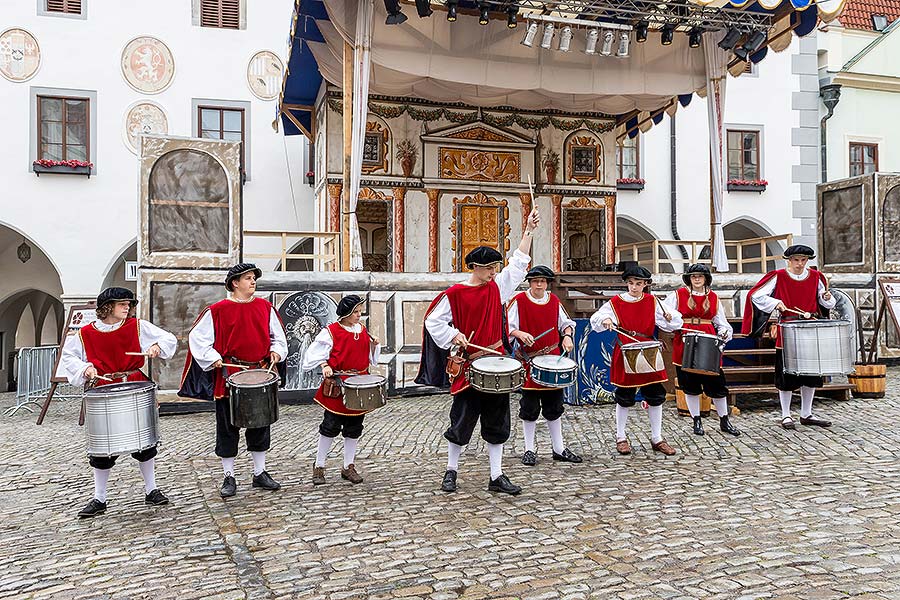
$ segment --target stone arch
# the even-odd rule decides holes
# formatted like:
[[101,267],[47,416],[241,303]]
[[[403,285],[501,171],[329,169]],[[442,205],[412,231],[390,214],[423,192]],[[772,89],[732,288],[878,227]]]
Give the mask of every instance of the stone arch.
[[[732,242],[775,235],[773,231],[760,221],[752,217],[745,215],[732,220],[723,226],[723,231],[726,242]],[[764,267],[758,263],[744,265],[743,272],[752,273],[760,273],[777,268],[778,262],[770,260]],[[758,259],[760,255],[760,249],[758,245],[747,245],[742,250],[742,258],[747,259]],[[780,256],[786,248],[777,242],[768,242],[766,246],[768,255]],[[727,256],[730,261],[737,259],[737,249],[730,244],[727,248]],[[737,268],[733,262],[730,266],[730,270],[737,272]]]
[[[620,214],[616,216],[616,247],[659,239],[651,230],[641,223],[629,216]],[[638,253],[638,261],[643,265],[650,265],[652,261],[652,251],[648,248],[641,248]],[[666,273],[673,273],[677,271],[672,265],[665,263],[660,266],[660,271]],[[633,261],[633,255],[629,252],[622,251],[619,257],[619,261]],[[660,258],[670,258],[670,254],[665,247],[660,247]]]
[[105,271],[105,275],[101,289],[105,289],[109,287],[123,287],[129,289],[133,292],[136,292],[136,281],[125,281],[125,261],[137,261],[137,240],[133,239],[115,254],[108,264]]

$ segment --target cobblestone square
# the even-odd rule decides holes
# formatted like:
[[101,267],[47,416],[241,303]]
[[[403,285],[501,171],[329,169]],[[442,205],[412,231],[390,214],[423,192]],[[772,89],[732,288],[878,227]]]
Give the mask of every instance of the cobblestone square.
[[[628,429],[635,452],[628,458],[614,453],[613,406],[568,407],[563,423],[567,444],[586,459],[580,466],[552,462],[546,426],[538,422],[538,466],[521,465],[521,427],[514,417],[513,441],[506,446],[505,473],[525,490],[518,498],[488,493],[488,463],[483,442],[473,443],[462,457],[457,494],[438,491],[447,453],[442,435],[447,423],[449,396],[398,399],[367,417],[356,463],[366,482],[355,486],[340,479],[341,444],[335,444],[326,469],[327,485],[313,487],[310,478],[321,411],[317,406],[288,406],[275,426],[267,470],[284,485],[275,493],[250,488],[251,462],[246,452],[237,457],[238,496],[224,502],[218,495],[221,467],[213,453],[214,417],[211,413],[162,417],[163,441],[157,461],[157,483],[172,501],[168,507],[145,507],[140,473],[131,457],[119,458],[109,484],[109,509],[101,517],[79,521],[75,514],[91,498],[92,482],[74,400],[55,403],[41,428],[27,412],[0,419],[0,598],[228,598],[379,599],[578,598],[877,599],[900,598],[900,461],[897,456],[900,369],[890,369],[885,400],[817,401],[816,414],[834,421],[833,428],[780,429],[776,402],[747,405],[733,421],[744,433],[739,439],[720,434],[715,418],[706,419],[706,436],[693,436],[689,419],[678,417],[673,403],[666,404],[663,433],[679,452],[668,459],[651,451],[646,413],[633,409]],[[12,405],[12,395],[5,395],[2,408]]]

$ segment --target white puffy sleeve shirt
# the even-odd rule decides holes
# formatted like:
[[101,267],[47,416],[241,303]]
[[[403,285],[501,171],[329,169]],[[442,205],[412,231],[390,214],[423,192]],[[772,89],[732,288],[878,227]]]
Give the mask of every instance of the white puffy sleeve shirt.
[[[777,278],[773,276],[768,282],[754,292],[751,298],[752,302],[756,308],[765,313],[771,313],[775,311],[778,304],[782,300],[772,297],[776,286]],[[836,303],[836,299],[833,294],[830,300],[823,299],[823,295],[827,290],[823,282],[819,280],[817,288],[817,295],[819,304],[825,308],[830,309],[834,307]],[[810,268],[805,268],[803,272],[799,275],[794,274],[788,270],[784,270],[791,278],[797,281],[805,280],[810,274]]]
[[[718,335],[726,341],[730,341],[733,336],[733,329],[726,315],[720,298],[717,307],[717,312],[711,320],[714,327]],[[678,301],[677,292],[673,291],[664,299],[663,304],[671,311],[677,311]],[[702,298],[705,294],[698,294],[692,291],[692,295]]]
[[[511,333],[519,329],[520,324],[519,319],[518,302],[511,304],[507,311],[508,331]],[[569,317],[561,303],[560,303],[558,312],[557,327],[561,334],[566,328],[571,327],[574,335],[575,327],[575,322]],[[546,304],[550,298],[550,294],[546,293],[543,299],[539,300],[533,297],[529,292],[525,292],[530,300],[537,304]],[[533,335],[538,335],[543,332],[527,332]]]
[[[683,321],[681,313],[675,308],[667,307],[671,317],[671,321],[666,321],[661,303],[655,300],[655,321],[656,327],[663,331],[670,332],[680,329],[683,325]],[[619,325],[611,302],[606,302],[591,316],[590,320],[591,326],[594,331],[601,332],[605,330],[601,323],[608,318],[615,324]],[[643,298],[635,298],[626,292],[618,294],[619,298],[627,302],[636,302]]]
[[[223,358],[213,347],[215,340],[215,331],[211,311],[207,310],[190,332],[188,340],[191,354],[193,358],[204,371],[211,370],[213,364]],[[286,336],[282,325],[273,306],[270,310],[269,323],[270,351],[278,354],[280,363],[285,359],[288,351]]]
[[[327,327],[320,330],[317,336],[307,349],[304,355],[301,369],[305,371],[312,370],[327,362],[330,356],[333,346],[333,339],[331,334]],[[380,355],[381,345],[379,342],[372,349],[370,346],[369,361],[371,366],[377,366]],[[346,329],[353,333],[361,333],[362,329],[362,325],[358,323]]]

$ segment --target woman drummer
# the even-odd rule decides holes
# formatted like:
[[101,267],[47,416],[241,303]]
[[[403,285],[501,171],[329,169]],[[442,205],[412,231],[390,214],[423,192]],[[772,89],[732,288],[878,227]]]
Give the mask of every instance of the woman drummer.
[[321,367],[324,379],[314,398],[324,409],[324,416],[319,428],[318,450],[313,468],[313,485],[320,485],[326,483],[324,471],[326,457],[337,434],[342,434],[344,439],[344,461],[340,476],[354,484],[363,483],[363,478],[355,469],[355,456],[359,438],[362,433],[365,412],[345,407],[340,387],[334,379],[336,374],[343,380],[354,375],[367,374],[369,367],[377,365],[380,352],[380,345],[360,322],[366,300],[352,293],[341,299],[336,309],[337,321],[322,329],[304,354],[302,370],[310,370]]
[[712,278],[709,268],[702,264],[692,264],[681,277],[685,285],[669,294],[665,300],[664,305],[681,313],[683,318],[683,327],[675,333],[672,359],[676,369],[678,383],[685,395],[687,405],[693,421],[693,432],[697,435],[704,435],[700,414],[700,394],[705,393],[712,401],[719,416],[721,431],[736,436],[741,434],[729,421],[727,401],[728,392],[723,371],[720,366],[717,374],[703,374],[687,371],[682,368],[682,362],[684,347],[684,332],[691,331],[717,336],[726,342],[732,339],[733,331],[725,315],[723,307],[716,293],[710,289]]
[[648,269],[635,265],[626,268],[622,276],[627,286],[627,292],[620,293],[603,305],[589,320],[594,331],[619,329],[618,342],[614,350],[610,370],[610,381],[615,386],[616,416],[616,449],[621,455],[631,454],[631,448],[626,436],[626,427],[629,408],[635,404],[635,396],[639,389],[647,405],[651,429],[651,443],[653,450],[668,455],[675,455],[675,449],[663,439],[661,431],[662,423],[662,406],[667,395],[662,384],[668,380],[665,370],[646,373],[630,373],[626,372],[621,344],[653,340],[656,328],[670,332],[682,327],[681,313],[674,309],[664,309],[660,301],[645,291],[653,281]]

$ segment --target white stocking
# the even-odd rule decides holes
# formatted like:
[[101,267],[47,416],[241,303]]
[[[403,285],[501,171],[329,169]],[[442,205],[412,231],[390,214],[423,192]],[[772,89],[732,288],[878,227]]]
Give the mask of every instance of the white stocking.
[[145,484],[145,494],[148,494],[156,489],[155,474],[155,457],[143,462],[139,462],[139,468]]
[[728,412],[727,399],[723,397],[724,398],[713,398],[712,400],[715,406],[716,411],[719,417],[723,417],[728,416]]
[[648,406],[648,414],[650,422],[651,432],[651,439],[653,443],[657,443],[662,440],[661,428],[662,422],[662,405],[657,406]]
[[107,485],[109,477],[110,477],[111,469],[103,469],[93,468],[95,492],[93,497],[101,502],[105,503],[107,499]]
[[524,445],[526,453],[528,451],[535,452],[535,441],[536,421],[523,421]]
[[791,416],[791,402],[793,391],[787,391],[779,390],[779,397],[781,405],[782,413],[782,419],[786,418]]
[[253,463],[253,472],[256,477],[266,470],[266,451],[250,451]]
[[495,480],[502,475],[502,464],[503,444],[487,444],[490,466],[490,474],[491,480]]
[[565,447],[564,445],[561,426],[561,418],[558,418],[547,422],[550,434],[553,451],[558,454],[562,454]]
[[358,438],[348,438],[344,437],[344,468],[348,468],[350,464],[354,464],[356,451],[358,444]]
[[326,459],[334,439],[333,437],[327,437],[320,434],[319,438],[316,458],[315,463],[316,467],[324,468]]
[[459,471],[458,470],[459,459],[464,449],[464,447],[452,442],[448,442],[448,457],[447,470]]
[[812,410],[813,400],[815,392],[815,388],[804,386],[800,387],[801,403],[801,410],[800,414],[801,418],[809,418],[812,414]]
[[234,471],[235,457],[223,457],[221,459],[223,470],[224,476],[234,476]]
[[616,419],[616,429],[617,441],[624,441],[626,438],[626,427],[629,411],[629,407],[626,407],[616,404],[615,421]]
[[695,418],[700,416],[700,396],[696,395],[689,394],[685,394],[685,398],[691,417]]

